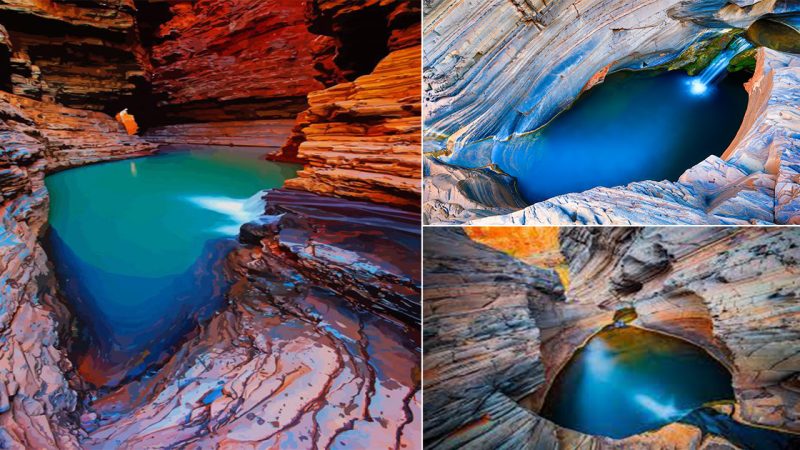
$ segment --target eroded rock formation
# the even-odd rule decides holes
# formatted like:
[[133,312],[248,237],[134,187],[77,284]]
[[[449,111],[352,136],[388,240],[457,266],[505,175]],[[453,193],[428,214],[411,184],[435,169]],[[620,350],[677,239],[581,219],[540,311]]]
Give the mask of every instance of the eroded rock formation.
[[795,432],[800,431],[798,375],[800,368],[800,323],[795,309],[800,289],[796,275],[800,253],[800,233],[790,228],[653,228],[564,228],[561,233],[561,250],[569,265],[570,286],[565,293],[554,271],[532,266],[471,240],[458,229],[433,229],[425,235],[425,362],[425,443],[433,448],[618,448],[695,448],[734,447],[687,424],[672,424],[661,429],[621,440],[589,436],[561,428],[536,414],[552,381],[577,348],[603,327],[612,323],[617,310],[634,307],[638,316],[631,324],[679,336],[707,350],[732,370],[737,420]]
[[[425,111],[427,164],[432,172],[463,172],[451,180],[441,177],[425,181],[426,220],[435,223],[461,223],[491,215],[475,223],[532,224],[574,224],[791,223],[797,216],[794,199],[797,195],[793,165],[798,144],[796,136],[800,120],[795,112],[798,99],[798,57],[761,48],[755,77],[747,86],[751,95],[747,116],[736,139],[722,158],[712,156],[689,170],[676,182],[643,181],[616,188],[599,187],[582,193],[562,195],[510,214],[506,213],[507,198],[485,199],[474,205],[455,180],[475,177],[475,169],[447,168],[432,155],[459,150],[463,144],[485,139],[507,139],[538,128],[571,104],[578,94],[613,70],[650,68],[672,61],[727,28],[743,28],[765,14],[795,12],[799,6],[784,2],[759,1],[741,5],[720,0],[712,2],[658,2],[592,1],[576,4],[565,2],[490,2],[473,9],[458,1],[432,3],[426,13],[424,68],[425,72]],[[477,166],[491,164],[490,154],[475,155]],[[503,188],[493,185],[479,190],[489,192]]]
[[[319,65],[324,76],[343,82],[309,94],[309,109],[298,116],[295,134],[284,147],[282,158],[307,160],[307,165],[297,178],[287,181],[286,187],[341,197],[367,200],[413,210],[419,207],[420,150],[421,142],[420,65],[419,6],[413,2],[399,1],[380,3],[319,0],[312,5],[311,28],[332,37],[336,56],[332,61],[336,66],[330,70],[328,51],[321,53]],[[362,58],[362,64],[349,63],[346,57],[361,50],[374,60],[375,67]],[[382,33],[384,41],[369,43],[375,39]]]
[[365,203],[332,199],[295,191],[270,191],[266,195],[268,213],[260,222],[246,225],[241,238],[250,245],[231,253],[228,259],[229,276],[235,281],[229,298],[231,304],[191,338],[155,376],[133,382],[99,399],[83,417],[83,426],[89,433],[85,446],[98,449],[110,443],[120,449],[163,444],[248,448],[296,445],[302,448],[419,448],[420,407],[419,346],[418,336],[420,292],[419,253],[419,216]]

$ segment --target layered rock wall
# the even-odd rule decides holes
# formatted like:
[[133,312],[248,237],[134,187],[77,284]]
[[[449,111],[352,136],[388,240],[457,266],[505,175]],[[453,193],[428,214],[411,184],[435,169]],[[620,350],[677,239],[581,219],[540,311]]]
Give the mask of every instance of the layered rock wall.
[[800,322],[795,308],[800,289],[796,279],[800,245],[800,233],[792,229],[745,228],[565,228],[561,234],[561,250],[570,266],[570,285],[565,295],[554,272],[529,266],[509,256],[469,240],[460,230],[432,229],[425,237],[425,303],[425,443],[433,448],[669,448],[704,448],[715,443],[693,426],[676,424],[622,440],[593,437],[561,428],[536,415],[555,376],[574,353],[592,335],[613,322],[616,310],[633,307],[639,316],[632,324],[682,337],[708,350],[732,371],[738,420],[798,432],[798,390]]
[[101,113],[69,108],[0,92],[0,249],[0,356],[0,445],[10,448],[76,448],[77,441],[68,424],[77,404],[77,396],[68,383],[72,369],[60,337],[70,324],[70,314],[55,295],[55,282],[39,240],[46,224],[48,200],[44,180],[45,172],[102,160],[126,157],[152,151],[154,147],[127,133],[114,119]]
[[53,101],[72,107],[116,113],[131,101],[136,90],[147,82],[144,53],[135,31],[135,10],[132,0],[117,0],[109,2],[79,2],[28,0],[10,0],[0,2],[0,28],[6,31],[5,43],[9,49],[8,59],[0,58],[0,72],[9,74],[7,90],[15,94],[40,100]]
[[411,210],[419,208],[420,184],[420,157],[421,139],[420,130],[419,67],[420,47],[418,45],[392,52],[378,64],[372,73],[309,95],[310,108],[299,117],[297,125],[301,134],[297,157],[308,162],[297,178],[287,180],[284,187],[340,197],[367,200]]
[[321,79],[327,81],[330,87],[309,94],[309,109],[299,115],[293,137],[286,143],[279,159],[307,161],[307,165],[297,178],[287,181],[286,187],[346,198],[366,200],[412,210],[419,207],[421,130],[420,71],[419,5],[407,1],[371,2],[360,1],[318,0],[310,3],[309,27],[313,31],[329,37],[329,47],[320,51],[316,56]]

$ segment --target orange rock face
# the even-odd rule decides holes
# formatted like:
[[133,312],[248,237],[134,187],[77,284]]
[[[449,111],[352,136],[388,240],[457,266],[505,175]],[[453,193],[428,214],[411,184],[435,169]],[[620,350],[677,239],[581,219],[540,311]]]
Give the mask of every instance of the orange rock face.
[[298,156],[308,161],[307,167],[298,174],[298,178],[287,180],[285,187],[341,197],[363,199],[410,209],[418,208],[420,195],[420,121],[421,107],[419,93],[420,45],[390,53],[371,74],[309,94],[309,110],[297,120],[303,141],[299,146]]
[[305,107],[305,94],[323,86],[315,78],[314,61],[308,49],[318,36],[308,31],[305,22],[305,11],[303,2],[280,0],[201,0],[196,2],[176,2],[171,8],[172,18],[159,28],[151,53],[153,68],[153,92],[162,99],[160,105],[168,116],[176,121],[191,122],[239,119],[292,118]]
[[129,114],[126,109],[118,113],[115,117],[116,120],[124,126],[128,134],[131,135],[136,134],[138,130],[138,126],[135,119],[133,115]]

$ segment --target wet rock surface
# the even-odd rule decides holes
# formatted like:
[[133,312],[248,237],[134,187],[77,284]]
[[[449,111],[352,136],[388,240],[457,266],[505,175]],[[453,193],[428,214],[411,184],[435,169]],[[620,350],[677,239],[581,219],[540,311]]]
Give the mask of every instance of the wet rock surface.
[[[601,328],[613,322],[616,310],[634,307],[638,316],[631,324],[681,337],[703,348],[727,366],[732,374],[737,406],[734,420],[797,433],[799,428],[797,412],[798,343],[800,326],[794,310],[798,293],[796,275],[800,234],[793,229],[735,228],[654,228],[564,228],[561,233],[561,250],[570,266],[570,284],[564,295],[554,271],[526,265],[520,261],[470,240],[459,230],[432,229],[425,237],[425,412],[425,443],[433,448],[574,448],[586,445],[595,448],[708,448],[734,446],[718,437],[711,438],[692,425],[674,423],[659,430],[619,440],[589,436],[560,428],[537,415],[549,386],[576,349]],[[463,364],[451,362],[461,356]],[[620,293],[620,284],[630,287]]]
[[229,294],[229,306],[196,332],[158,373],[101,396],[85,413],[83,427],[89,434],[82,443],[88,448],[101,448],[109,443],[124,449],[159,444],[198,446],[219,445],[240,448],[295,445],[301,448],[418,448],[421,398],[419,364],[419,295],[420,289],[417,216],[371,205],[288,191],[272,191],[267,194],[267,217],[243,227],[242,240],[249,245],[231,253],[226,261],[233,286]]

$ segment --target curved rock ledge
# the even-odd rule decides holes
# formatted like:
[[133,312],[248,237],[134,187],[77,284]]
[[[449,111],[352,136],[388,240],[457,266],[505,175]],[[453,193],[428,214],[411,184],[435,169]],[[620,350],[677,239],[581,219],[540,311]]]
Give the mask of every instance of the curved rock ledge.
[[561,250],[570,266],[570,287],[565,293],[555,271],[532,266],[469,239],[458,229],[431,229],[425,236],[424,364],[425,416],[424,443],[431,448],[531,448],[535,449],[616,448],[736,448],[719,437],[705,436],[695,426],[676,424],[621,440],[590,436],[559,427],[536,414],[557,372],[586,340],[613,320],[616,309],[635,307],[638,317],[632,324],[681,337],[709,351],[732,370],[738,420],[800,433],[800,378],[800,320],[795,310],[800,287],[795,276],[800,255],[800,231],[776,228],[650,228],[566,228],[561,231]]

